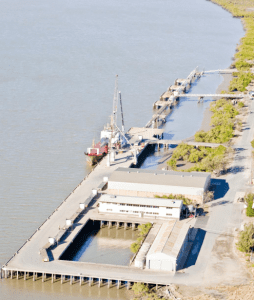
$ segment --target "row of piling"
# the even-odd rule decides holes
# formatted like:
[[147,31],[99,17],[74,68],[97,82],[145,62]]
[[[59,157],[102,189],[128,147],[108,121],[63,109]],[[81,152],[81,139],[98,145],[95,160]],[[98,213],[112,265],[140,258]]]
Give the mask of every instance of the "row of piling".
[[135,223],[125,222],[109,221],[102,221],[101,219],[100,224],[100,228],[102,228],[108,226],[109,229],[115,226],[117,230],[118,229],[122,227],[126,230],[129,228],[132,228],[130,229],[135,230],[139,224]]
[[[62,284],[69,282],[70,286],[74,284],[79,283],[80,286],[88,284],[89,287],[96,285],[99,287],[107,286],[108,288],[115,287],[118,289],[126,287],[129,290],[135,282],[132,281],[115,279],[99,278],[90,277],[79,275],[77,276],[61,274],[47,273],[43,273],[23,271],[0,269],[0,279],[6,278],[21,280],[19,279],[28,280],[32,278],[33,282],[40,280],[44,283],[50,279],[51,283],[57,282],[58,280]],[[152,284],[158,289],[159,284]]]

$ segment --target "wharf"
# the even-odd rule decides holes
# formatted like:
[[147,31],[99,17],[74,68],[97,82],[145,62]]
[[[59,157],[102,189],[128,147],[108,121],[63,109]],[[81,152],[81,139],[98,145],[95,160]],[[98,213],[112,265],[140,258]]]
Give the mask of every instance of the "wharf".
[[[5,278],[16,276],[17,280],[21,275],[26,280],[31,274],[34,281],[39,274],[43,282],[47,276],[52,276],[52,283],[58,275],[61,277],[61,284],[67,278],[72,285],[74,278],[79,278],[81,285],[86,278],[90,286],[94,279],[98,280],[100,287],[104,279],[109,282],[109,287],[112,280],[117,281],[119,287],[123,281],[127,283],[127,288],[130,282],[142,282],[156,284],[167,285],[171,283],[174,274],[169,272],[138,269],[132,267],[69,261],[65,261],[59,259],[63,253],[72,242],[89,220],[98,220],[102,222],[112,222],[138,224],[149,222],[155,222],[159,224],[168,221],[163,220],[144,218],[138,218],[126,216],[114,216],[110,214],[98,214],[96,207],[97,196],[91,195],[94,190],[101,191],[104,186],[103,181],[105,177],[109,177],[118,167],[131,167],[135,161],[136,157],[134,156],[133,149],[129,148],[122,151],[118,151],[114,162],[107,166],[107,157],[104,158],[93,170],[73,191],[34,233],[3,267],[0,271],[0,277],[3,271]],[[127,135],[129,142],[138,150],[138,156],[144,153],[147,146],[154,144],[163,144],[167,145],[182,142],[180,141],[173,141],[161,140],[164,129],[153,127],[158,126],[158,121],[166,117],[168,111],[164,111],[176,102],[174,100],[166,101],[153,117],[143,128],[132,128],[128,131]],[[181,80],[179,85],[183,88],[191,83],[195,78],[199,78],[200,75],[195,68],[185,80]],[[49,237],[56,241],[56,245],[50,247],[49,241]],[[80,204],[87,206],[84,211],[81,208]],[[196,143],[195,141],[194,145],[200,145],[204,146],[204,143]],[[142,147],[140,144],[141,140],[143,143]],[[71,222],[67,226],[67,221]],[[217,147],[216,143],[213,147]],[[148,128],[152,125],[153,128]]]

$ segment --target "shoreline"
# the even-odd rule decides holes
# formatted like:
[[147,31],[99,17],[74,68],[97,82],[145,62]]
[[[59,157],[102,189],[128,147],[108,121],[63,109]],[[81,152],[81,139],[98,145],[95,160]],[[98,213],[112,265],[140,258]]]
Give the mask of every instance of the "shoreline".
[[[210,107],[207,107],[204,112],[201,125],[198,131],[209,131],[211,128],[210,121],[211,123],[211,118],[213,114],[210,110]],[[167,162],[170,158],[173,152],[174,148],[173,148],[166,150],[163,156],[158,160],[157,165],[157,170],[167,169]],[[227,90],[229,86],[230,82],[232,78],[232,74],[224,74],[222,75],[223,79],[222,81],[219,85],[216,90],[216,93],[221,93],[222,90]],[[184,141],[189,142],[194,142],[195,140],[195,136],[193,135],[184,140]],[[191,166],[187,164],[185,168],[186,169]]]

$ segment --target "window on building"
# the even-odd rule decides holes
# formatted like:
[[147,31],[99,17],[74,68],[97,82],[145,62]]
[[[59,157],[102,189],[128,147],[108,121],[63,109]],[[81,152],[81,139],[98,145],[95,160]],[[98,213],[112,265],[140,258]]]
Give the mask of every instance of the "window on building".
[[173,209],[173,207],[166,207],[166,209]]
[[107,211],[112,211],[112,209],[107,209]]
[[159,208],[159,206],[153,206],[153,208]]
[[155,215],[159,215],[159,213],[155,212],[152,213]]
[[126,205],[122,203],[119,205],[124,206]]
[[167,216],[172,216],[172,214],[166,213]]

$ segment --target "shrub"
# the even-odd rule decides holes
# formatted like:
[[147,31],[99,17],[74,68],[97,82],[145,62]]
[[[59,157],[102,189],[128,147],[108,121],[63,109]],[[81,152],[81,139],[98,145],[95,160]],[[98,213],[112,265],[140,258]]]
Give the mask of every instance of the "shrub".
[[251,143],[252,148],[254,148],[254,140],[252,140]]
[[137,253],[140,247],[140,244],[139,244],[135,242],[131,244],[130,248],[131,252],[136,253]]
[[244,106],[244,103],[242,102],[238,102],[238,106],[241,108],[245,107]]
[[250,83],[254,77],[254,76],[251,72],[247,72],[242,71],[238,72],[237,73],[237,77],[233,78],[230,84],[229,89],[231,91],[240,91],[242,92],[246,90],[246,88]]
[[212,103],[210,109],[213,113],[211,122],[212,128],[208,132],[202,131],[198,131],[195,135],[195,141],[199,142],[218,143],[224,143],[229,141],[233,136],[235,116],[239,114],[238,110],[231,103],[224,99],[220,99],[214,103]]
[[172,169],[172,170],[176,170],[176,167],[177,163],[175,159],[171,158],[167,163]]
[[133,292],[134,290],[135,295],[144,295],[149,292],[149,290],[148,286],[142,283],[134,283],[132,287]]
[[254,241],[253,237],[254,233],[254,225],[252,224],[248,224],[250,225],[245,224],[244,229],[239,235],[239,242],[236,244],[238,249],[242,252],[250,252],[252,247],[254,247]]
[[249,217],[254,217],[254,210],[252,208],[253,204],[254,194],[250,193],[246,195],[245,200],[247,204],[246,215]]

